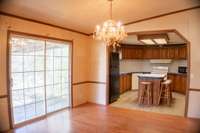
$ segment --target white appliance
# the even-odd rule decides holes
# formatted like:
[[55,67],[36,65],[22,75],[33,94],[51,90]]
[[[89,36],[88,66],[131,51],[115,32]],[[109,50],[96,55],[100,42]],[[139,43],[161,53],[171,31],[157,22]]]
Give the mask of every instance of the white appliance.
[[169,68],[165,66],[156,66],[152,68],[152,70],[151,74],[162,74],[166,75],[164,79],[165,81],[167,79],[167,75]]
[[139,88],[138,83],[139,85],[139,80],[138,75],[143,73],[133,73],[132,76],[132,90],[138,90]]

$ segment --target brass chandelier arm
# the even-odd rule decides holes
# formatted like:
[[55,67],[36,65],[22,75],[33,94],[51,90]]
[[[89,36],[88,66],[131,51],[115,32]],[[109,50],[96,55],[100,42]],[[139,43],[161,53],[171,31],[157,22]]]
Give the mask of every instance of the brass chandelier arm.
[[110,1],[110,19],[104,22],[101,26],[97,25],[96,28],[95,33],[94,31],[94,35],[93,37],[99,40],[101,40],[105,41],[108,46],[112,46],[114,51],[116,51],[117,47],[121,46],[119,44],[119,42],[122,40],[127,36],[127,33],[126,33],[124,28],[122,24],[121,26],[121,22],[117,22],[113,20],[113,6],[112,4],[113,0],[108,0],[109,3]]

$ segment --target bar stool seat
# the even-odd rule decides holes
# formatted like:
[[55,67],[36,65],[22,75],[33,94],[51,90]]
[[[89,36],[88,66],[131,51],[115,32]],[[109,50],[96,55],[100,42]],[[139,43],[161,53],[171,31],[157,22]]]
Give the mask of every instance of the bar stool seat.
[[142,103],[143,105],[145,101],[145,97],[146,99],[147,97],[148,105],[151,105],[153,100],[152,93],[152,82],[148,81],[144,81],[140,82],[141,87],[139,97],[139,102],[140,106]]
[[168,105],[171,105],[172,99],[172,93],[171,88],[172,80],[165,80],[165,81],[161,83],[161,85],[159,97],[159,104],[161,104],[161,100],[166,100]]

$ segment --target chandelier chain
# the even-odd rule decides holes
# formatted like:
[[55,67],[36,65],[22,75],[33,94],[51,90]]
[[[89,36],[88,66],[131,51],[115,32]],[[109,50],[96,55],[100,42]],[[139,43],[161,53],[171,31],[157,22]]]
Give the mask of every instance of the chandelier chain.
[[110,19],[114,18],[113,17],[112,11],[113,9],[112,4],[112,0],[110,2]]
[[121,41],[127,36],[127,32],[126,34],[124,27],[121,22],[117,22],[112,19],[113,18],[113,14],[111,13],[113,13],[112,9],[113,11],[113,6],[112,4],[113,0],[108,0],[110,3],[110,16],[109,20],[105,21],[102,25],[97,25],[96,28],[95,33],[94,31],[93,37],[99,40],[101,40],[105,41],[108,46],[112,46],[114,51],[115,50],[117,50],[115,49],[121,45],[119,45],[120,41]]

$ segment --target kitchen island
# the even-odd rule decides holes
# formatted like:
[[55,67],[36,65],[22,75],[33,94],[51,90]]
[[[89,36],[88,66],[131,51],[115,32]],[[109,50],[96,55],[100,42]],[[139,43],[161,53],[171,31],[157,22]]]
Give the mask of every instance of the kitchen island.
[[167,75],[165,74],[139,74],[137,75],[139,79],[139,84],[138,99],[140,95],[141,86],[142,87],[140,83],[144,81],[148,81],[152,83],[152,90],[153,92],[152,91],[153,98],[151,99],[153,99],[152,103],[154,104],[152,105],[159,105],[159,95],[161,82],[164,80]]

